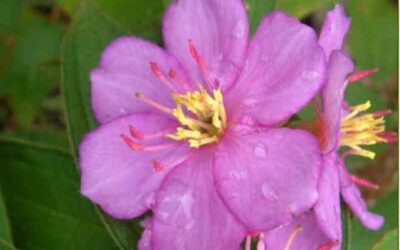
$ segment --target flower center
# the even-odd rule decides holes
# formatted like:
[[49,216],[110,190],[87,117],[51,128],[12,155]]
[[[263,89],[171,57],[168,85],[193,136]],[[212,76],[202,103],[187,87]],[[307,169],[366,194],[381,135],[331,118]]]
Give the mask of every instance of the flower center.
[[[198,148],[203,145],[210,144],[217,142],[222,135],[224,130],[227,126],[227,118],[225,108],[223,102],[223,97],[221,91],[218,89],[213,91],[211,96],[201,84],[199,90],[180,94],[174,93],[172,96],[176,103],[176,108],[172,110],[172,114],[179,122],[181,126],[177,128],[176,133],[167,135],[167,137],[179,141],[184,140],[188,141],[189,145],[194,148]],[[190,114],[185,114],[185,109]]]
[[352,153],[373,159],[375,156],[375,152],[361,148],[361,146],[368,145],[373,145],[377,143],[385,143],[390,142],[391,136],[388,136],[385,132],[385,125],[384,116],[391,112],[387,110],[371,113],[360,114],[371,107],[370,100],[365,103],[351,107],[351,112],[342,118],[340,131],[341,135],[340,142],[340,146],[347,146],[351,148],[353,152]]

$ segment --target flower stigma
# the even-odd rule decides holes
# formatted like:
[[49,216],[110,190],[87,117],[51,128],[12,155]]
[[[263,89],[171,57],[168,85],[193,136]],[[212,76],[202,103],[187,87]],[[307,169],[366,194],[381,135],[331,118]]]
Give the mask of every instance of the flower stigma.
[[[181,126],[177,128],[175,133],[166,135],[168,138],[180,141],[185,140],[189,143],[190,147],[197,148],[201,146],[218,142],[219,139],[222,135],[224,130],[227,126],[227,117],[223,101],[223,97],[221,91],[218,89],[213,91],[211,96],[201,84],[199,90],[180,94],[174,93],[172,96],[176,103],[176,108],[172,110],[172,114],[179,122]],[[187,110],[191,115],[185,114],[184,110]]]
[[350,108],[350,112],[342,118],[340,132],[341,136],[340,141],[340,146],[346,146],[351,148],[352,154],[363,156],[372,159],[375,157],[375,153],[369,150],[364,149],[360,146],[369,145],[373,145],[377,143],[386,143],[391,142],[395,135],[385,133],[385,123],[384,116],[390,113],[390,110],[385,110],[372,113],[363,113],[371,107],[370,101],[367,101],[366,103],[354,106]]

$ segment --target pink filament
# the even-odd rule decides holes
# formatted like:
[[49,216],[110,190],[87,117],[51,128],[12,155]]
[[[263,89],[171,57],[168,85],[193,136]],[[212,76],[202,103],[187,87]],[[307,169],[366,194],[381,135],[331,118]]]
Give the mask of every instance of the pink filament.
[[353,182],[361,186],[372,189],[379,189],[379,185],[376,184],[361,178],[356,176],[351,175],[351,178]]
[[356,72],[347,77],[347,81],[350,83],[355,82],[359,80],[374,74],[379,71],[378,70],[376,67],[375,69],[365,70],[358,72]]
[[178,92],[176,88],[173,84],[173,83],[168,80],[159,67],[155,62],[150,62],[150,66],[153,73],[163,84],[173,92]]
[[189,39],[188,44],[189,50],[191,55],[198,65],[198,66],[207,85],[210,89],[213,89],[213,84],[205,63],[204,59],[201,57],[196,48],[194,44],[191,39]]
[[337,241],[332,241],[330,242],[329,242],[323,245],[318,247],[316,250],[329,250],[333,248],[334,247],[339,245],[339,242]]

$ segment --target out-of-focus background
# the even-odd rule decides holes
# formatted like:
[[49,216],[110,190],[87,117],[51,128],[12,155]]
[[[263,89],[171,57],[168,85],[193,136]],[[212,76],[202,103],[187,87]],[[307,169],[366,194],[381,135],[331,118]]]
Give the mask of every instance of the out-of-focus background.
[[[140,229],[135,222],[122,222],[111,219],[79,195],[79,176],[76,164],[76,149],[82,135],[96,125],[89,107],[89,88],[88,73],[97,63],[100,53],[111,40],[123,34],[140,36],[162,45],[160,29],[162,14],[169,0],[0,0],[0,249],[135,249],[136,242],[140,236]],[[342,1],[352,21],[351,29],[346,41],[346,49],[354,60],[358,70],[379,68],[379,72],[373,76],[349,87],[346,93],[349,103],[355,105],[371,99],[373,110],[392,109],[394,113],[387,118],[388,130],[398,131],[398,0],[348,0]],[[374,146],[378,158],[372,161],[357,157],[350,157],[348,164],[357,175],[373,181],[380,186],[379,190],[362,190],[373,211],[383,214],[387,220],[384,228],[377,232],[366,231],[345,208],[343,214],[345,241],[342,248],[347,250],[380,249],[396,249],[398,221],[398,149],[397,144]],[[326,12],[338,1],[324,0],[246,0],[253,31],[261,17],[274,8],[288,12],[319,31]],[[307,106],[297,117],[310,120],[314,116],[311,108]]]

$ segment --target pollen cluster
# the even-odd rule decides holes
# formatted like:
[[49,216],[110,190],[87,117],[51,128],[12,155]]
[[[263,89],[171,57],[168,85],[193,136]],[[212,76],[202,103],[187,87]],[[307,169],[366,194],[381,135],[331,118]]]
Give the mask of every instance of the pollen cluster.
[[361,148],[362,145],[373,145],[377,143],[384,143],[388,142],[384,135],[385,127],[384,114],[379,113],[371,113],[359,114],[369,109],[371,106],[370,100],[366,102],[366,103],[351,107],[351,112],[344,116],[342,120],[341,127],[341,134],[340,145],[350,147],[354,152],[356,154],[373,159],[375,157],[375,153],[371,151]]
[[172,110],[172,115],[178,120],[181,125],[174,134],[168,134],[167,137],[176,140],[184,140],[188,141],[189,145],[194,148],[198,148],[203,145],[214,143],[218,141],[227,125],[227,118],[225,108],[223,102],[223,97],[220,90],[214,90],[211,96],[201,84],[199,90],[182,94],[171,94],[176,103],[176,108]]

